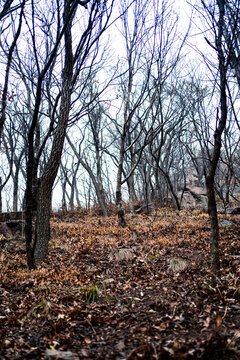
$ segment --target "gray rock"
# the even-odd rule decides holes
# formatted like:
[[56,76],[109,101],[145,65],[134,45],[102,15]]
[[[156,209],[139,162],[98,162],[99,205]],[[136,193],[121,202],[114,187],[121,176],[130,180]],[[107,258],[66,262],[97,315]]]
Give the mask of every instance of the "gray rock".
[[224,220],[220,220],[220,224],[224,226],[235,226],[235,223],[231,221],[223,219]]
[[240,207],[236,207],[234,208],[230,208],[226,209],[226,213],[229,214],[233,215],[240,214]]
[[61,360],[79,360],[79,357],[75,354],[70,351],[61,351],[53,349],[48,349],[45,351],[45,355],[44,359],[47,360],[52,360],[56,359]]

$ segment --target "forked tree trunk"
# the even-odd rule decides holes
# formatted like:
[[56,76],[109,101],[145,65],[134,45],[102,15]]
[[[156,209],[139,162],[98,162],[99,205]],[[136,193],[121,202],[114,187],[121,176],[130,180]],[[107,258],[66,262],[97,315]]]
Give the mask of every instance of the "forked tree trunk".
[[[33,193],[32,184],[34,179],[30,175],[33,174],[33,170],[29,171],[29,175],[30,188],[27,187],[28,197],[26,216],[26,240],[28,263],[29,269],[37,267],[45,257],[48,251],[48,245],[50,238],[50,225],[51,203],[52,188],[59,168],[69,115],[71,103],[72,82],[73,70],[73,64],[72,43],[71,30],[72,18],[68,24],[64,35],[65,43],[65,62],[62,75],[62,93],[60,109],[58,122],[53,139],[53,143],[50,155],[40,180],[38,183],[38,190],[36,194],[36,206],[37,204],[34,242],[32,245],[32,204],[30,203],[31,197],[33,200]],[[65,0],[64,21],[65,22],[70,12],[70,1]]]

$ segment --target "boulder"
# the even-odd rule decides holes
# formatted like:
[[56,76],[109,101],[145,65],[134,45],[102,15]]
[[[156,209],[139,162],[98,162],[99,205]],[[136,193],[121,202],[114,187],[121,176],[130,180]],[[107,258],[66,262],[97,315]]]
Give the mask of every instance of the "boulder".
[[220,220],[220,224],[226,227],[230,226],[234,226],[237,225],[233,222],[228,220],[222,219],[224,220]]
[[230,208],[226,209],[226,214],[236,215],[240,214],[240,207],[236,207],[234,208]]
[[225,210],[226,209],[222,209],[218,210],[218,213],[223,214],[237,215],[240,214],[240,207],[235,207],[233,208],[228,208]]

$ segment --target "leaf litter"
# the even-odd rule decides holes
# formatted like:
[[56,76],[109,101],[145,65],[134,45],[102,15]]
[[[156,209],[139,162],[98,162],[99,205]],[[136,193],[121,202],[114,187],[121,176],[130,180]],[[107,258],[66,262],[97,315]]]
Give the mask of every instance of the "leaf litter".
[[239,217],[234,215],[234,226],[225,226],[223,220],[232,221],[232,215],[221,215],[220,228],[221,280],[214,286],[211,278],[209,252],[209,234],[210,228],[207,214],[198,210],[177,212],[164,209],[151,216],[143,215],[127,215],[128,226],[123,229],[117,227],[117,221],[115,217],[105,219],[95,216],[80,216],[76,213],[69,218],[59,218],[55,216],[52,220],[52,236],[48,257],[37,270],[29,272],[22,251],[9,252],[6,247],[1,251],[0,286],[0,359],[176,359],[240,359],[240,282],[239,278],[240,256]]

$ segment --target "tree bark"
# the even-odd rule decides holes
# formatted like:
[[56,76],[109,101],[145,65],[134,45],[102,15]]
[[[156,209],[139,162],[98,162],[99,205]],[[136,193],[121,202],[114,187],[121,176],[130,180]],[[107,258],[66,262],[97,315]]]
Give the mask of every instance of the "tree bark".
[[210,219],[211,228],[210,237],[210,242],[211,264],[211,268],[214,275],[219,276],[220,265],[219,250],[219,245],[218,247],[219,239],[219,230],[218,221],[217,210],[215,194],[214,183],[214,179],[213,177],[208,175],[206,178],[207,197],[208,199],[208,211]]
[[124,227],[126,226],[126,222],[124,216],[124,211],[122,207],[122,193],[121,189],[122,185],[122,176],[123,168],[124,148],[124,144],[126,133],[125,129],[126,127],[126,120],[123,127],[123,130],[121,136],[121,145],[120,149],[119,160],[117,176],[116,195],[116,205],[118,218],[118,222],[119,226]]
[[131,175],[127,181],[128,190],[129,196],[129,201],[130,211],[133,212],[135,211],[134,206],[134,204],[137,200],[137,198],[134,185],[134,175],[132,175],[132,177]]
[[0,176],[0,213],[2,213],[2,179]]
[[40,263],[46,256],[48,252],[48,245],[50,238],[50,226],[51,204],[51,199],[52,191],[50,188],[48,183],[44,182],[40,186],[38,192],[37,220],[36,222],[35,237],[35,241],[33,249],[33,260],[34,266],[38,266]]
[[119,226],[124,227],[126,226],[126,222],[124,216],[124,211],[122,207],[122,200],[121,191],[116,191],[116,202],[118,218],[118,222]]
[[18,189],[19,173],[19,169],[20,171],[19,167],[17,167],[15,173],[13,177],[13,211],[16,212],[18,211]]

